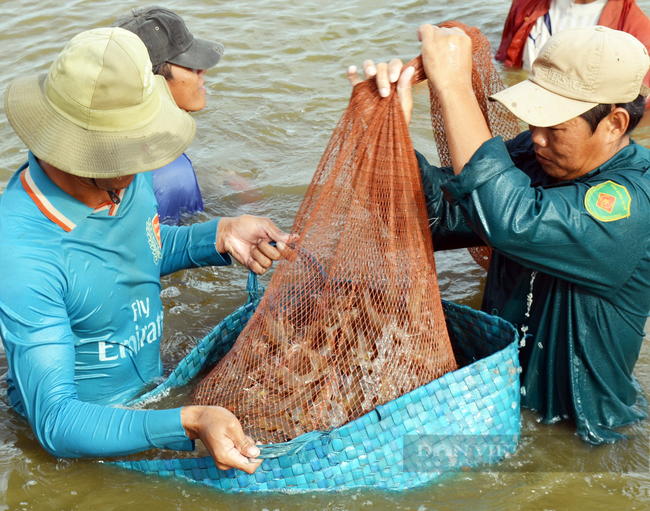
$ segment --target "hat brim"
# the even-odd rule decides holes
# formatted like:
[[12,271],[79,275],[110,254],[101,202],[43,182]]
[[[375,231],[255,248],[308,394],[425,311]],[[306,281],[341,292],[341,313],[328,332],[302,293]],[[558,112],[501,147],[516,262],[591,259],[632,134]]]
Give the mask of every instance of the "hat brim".
[[578,116],[598,105],[598,103],[586,102],[567,98],[549,91],[529,80],[524,81],[490,96],[490,100],[496,100],[517,117],[528,124],[539,127],[555,126]]
[[62,116],[47,102],[44,91],[46,74],[20,78],[9,85],[5,95],[5,112],[13,129],[25,144],[37,157],[61,170],[78,176],[92,178],[114,178],[157,169],[171,163],[187,149],[195,135],[196,125],[191,116],[177,107],[163,77],[155,76],[155,90],[161,97],[159,112],[147,125],[137,129],[124,131],[95,131],[82,128]]
[[168,59],[168,62],[184,67],[194,69],[208,69],[216,66],[224,52],[224,46],[219,43],[209,41],[202,39],[194,38],[192,45],[184,52],[172,58]]

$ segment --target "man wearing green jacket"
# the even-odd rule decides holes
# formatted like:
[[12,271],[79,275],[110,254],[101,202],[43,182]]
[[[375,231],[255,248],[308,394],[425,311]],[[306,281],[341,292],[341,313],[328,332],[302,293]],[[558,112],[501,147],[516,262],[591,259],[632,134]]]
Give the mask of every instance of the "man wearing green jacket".
[[[482,306],[483,311],[500,316],[515,324],[524,335],[520,352],[522,367],[522,405],[540,412],[546,424],[571,418],[582,438],[591,443],[613,442],[622,436],[612,429],[645,418],[640,391],[632,373],[639,354],[650,303],[650,151],[634,143],[628,136],[642,117],[648,91],[642,82],[650,64],[646,48],[631,35],[603,27],[571,29],[552,36],[534,63],[528,79],[492,97],[529,125],[529,130],[508,142],[492,137],[471,88],[471,39],[458,28],[446,29],[426,25],[419,28],[425,70],[440,99],[453,168],[437,169],[418,154],[436,250],[488,244],[493,250]],[[376,66],[368,60],[363,66],[367,76],[376,75],[379,88],[386,96],[391,82],[396,82],[407,120],[411,114],[410,78],[413,74],[398,61]],[[359,80],[354,68],[348,72],[352,84]]]

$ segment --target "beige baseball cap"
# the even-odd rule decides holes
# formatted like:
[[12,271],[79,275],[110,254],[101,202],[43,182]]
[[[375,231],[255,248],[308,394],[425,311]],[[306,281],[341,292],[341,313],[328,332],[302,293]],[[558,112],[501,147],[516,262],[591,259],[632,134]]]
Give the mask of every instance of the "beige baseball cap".
[[529,124],[540,127],[554,126],[581,115],[599,104],[619,104],[633,101],[640,95],[648,97],[650,90],[643,84],[643,80],[650,67],[650,58],[644,45],[630,34],[600,26],[567,29],[551,37],[533,63],[528,79],[493,95],[490,99],[498,101],[520,119]]
[[39,158],[63,171],[83,177],[98,178],[113,178],[156,169],[174,161],[190,145],[196,130],[195,121],[176,105],[164,78],[154,76],[146,47],[134,33],[120,28],[101,28],[80,33],[69,42],[50,67],[48,73],[20,78],[10,84],[5,95],[5,112],[12,127],[28,148]]

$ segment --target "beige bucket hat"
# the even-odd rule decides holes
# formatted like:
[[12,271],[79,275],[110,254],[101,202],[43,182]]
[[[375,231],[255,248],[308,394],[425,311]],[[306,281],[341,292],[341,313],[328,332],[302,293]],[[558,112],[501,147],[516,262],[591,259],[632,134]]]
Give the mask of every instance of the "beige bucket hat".
[[650,58],[644,45],[630,34],[600,26],[568,29],[553,35],[542,48],[539,55],[533,63],[528,79],[498,93],[489,98],[499,102],[521,120],[534,126],[545,127],[560,124],[584,113],[599,104],[619,104],[634,101],[640,94],[646,97],[650,94],[650,90],[643,85],[643,80],[650,67]]
[[39,158],[59,169],[78,176],[93,178],[113,178],[156,169],[174,161],[190,145],[196,130],[195,122],[188,114],[177,107],[163,77],[154,77],[146,47],[135,34],[120,28],[101,28],[84,32],[73,38],[58,56],[46,74],[17,79],[9,85],[5,97],[5,110],[11,126],[28,148]]

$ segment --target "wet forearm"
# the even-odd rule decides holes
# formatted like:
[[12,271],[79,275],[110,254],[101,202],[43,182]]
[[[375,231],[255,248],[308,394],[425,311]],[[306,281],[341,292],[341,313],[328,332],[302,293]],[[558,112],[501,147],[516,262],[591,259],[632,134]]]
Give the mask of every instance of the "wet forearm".
[[453,168],[456,175],[460,174],[465,165],[484,142],[492,138],[491,134],[472,89],[471,83],[464,87],[456,87],[452,89],[438,92],[441,104],[445,127],[445,131],[452,161]]

